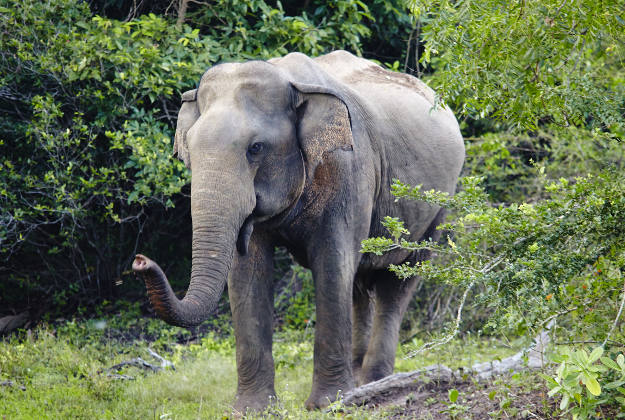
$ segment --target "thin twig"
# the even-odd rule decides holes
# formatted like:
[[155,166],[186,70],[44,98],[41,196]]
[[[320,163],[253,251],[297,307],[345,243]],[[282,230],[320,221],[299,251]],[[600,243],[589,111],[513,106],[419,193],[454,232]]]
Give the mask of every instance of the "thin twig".
[[171,367],[175,371],[175,367],[173,363],[167,360],[148,347],[148,349],[147,349],[151,356],[161,362],[161,368],[165,369],[166,368]]
[[606,344],[614,330],[615,329],[623,310],[623,308],[625,304],[625,285],[624,283],[623,296],[620,305],[619,310],[614,320],[611,328],[602,344],[602,347],[605,347]]
[[[599,341],[593,340],[575,340],[571,341],[554,342],[555,345],[563,345],[582,344],[599,344]],[[618,346],[625,347],[625,343],[623,343],[613,340],[607,340],[611,343]]]
[[570,308],[552,315],[544,320],[541,324],[543,327],[550,323],[550,322],[563,315],[565,315],[578,309],[579,309],[579,306],[571,308]]
[[404,67],[403,72],[406,73],[408,65],[408,63],[413,35],[415,31],[414,27],[413,29],[410,33],[409,38],[407,42],[406,57],[405,56]]
[[469,292],[472,288],[475,283],[473,280],[465,290],[461,299],[460,305],[459,305],[455,322],[454,329],[450,334],[443,338],[439,340],[435,340],[431,342],[425,344],[418,349],[410,352],[408,354],[405,358],[411,358],[423,352],[423,351],[435,348],[447,343],[456,336],[459,331],[459,326],[462,319],[462,311],[467,297]]

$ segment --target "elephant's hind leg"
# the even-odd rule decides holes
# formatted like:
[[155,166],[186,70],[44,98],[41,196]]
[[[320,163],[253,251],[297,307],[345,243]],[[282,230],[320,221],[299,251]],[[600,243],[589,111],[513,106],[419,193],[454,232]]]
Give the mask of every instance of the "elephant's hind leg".
[[357,386],[362,385],[364,382],[361,377],[362,366],[369,344],[373,319],[373,304],[370,294],[369,275],[357,275],[354,285],[353,293],[352,316],[352,369],[355,382]]
[[416,278],[401,280],[396,278],[394,274],[387,271],[378,271],[375,286],[375,311],[371,337],[367,351],[363,361],[361,375],[362,384],[371,382],[392,374],[394,366],[400,326],[404,313],[412,297],[416,284]]
[[[417,282],[416,277],[404,280],[400,280],[392,273],[386,270],[380,270],[373,273],[374,279],[375,301],[375,312],[372,333],[366,355],[363,361],[360,378],[363,383],[371,382],[392,374],[394,366],[396,349],[398,342],[400,325],[407,307],[414,293]],[[440,238],[441,232],[435,228],[445,219],[446,210],[441,208],[421,238],[436,241]],[[430,251],[420,251],[410,258],[411,262],[423,261],[430,257]]]

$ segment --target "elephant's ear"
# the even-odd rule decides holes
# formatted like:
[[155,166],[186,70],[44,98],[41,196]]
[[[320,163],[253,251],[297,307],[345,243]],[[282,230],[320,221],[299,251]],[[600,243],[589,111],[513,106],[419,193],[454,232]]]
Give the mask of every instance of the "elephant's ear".
[[188,169],[190,167],[190,162],[188,145],[187,140],[187,133],[191,126],[196,122],[200,115],[197,103],[197,89],[187,91],[182,94],[182,104],[178,115],[174,146],[174,155],[184,162]]
[[297,126],[297,135],[305,162],[307,176],[313,179],[314,171],[328,153],[338,149],[345,150],[353,150],[353,140],[349,110],[345,103],[332,91],[323,87],[305,84],[292,83],[295,89],[295,103],[298,121]]

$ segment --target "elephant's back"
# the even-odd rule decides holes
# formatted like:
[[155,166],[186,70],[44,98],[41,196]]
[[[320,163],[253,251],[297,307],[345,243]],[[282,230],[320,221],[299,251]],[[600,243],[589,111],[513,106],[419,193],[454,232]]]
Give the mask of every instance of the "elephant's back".
[[368,87],[372,85],[385,94],[392,95],[397,91],[411,91],[423,97],[431,106],[435,105],[435,92],[423,82],[417,78],[406,74],[389,71],[370,61],[356,56],[344,50],[339,50],[313,59],[316,63],[332,76],[353,89],[367,96],[377,94]]

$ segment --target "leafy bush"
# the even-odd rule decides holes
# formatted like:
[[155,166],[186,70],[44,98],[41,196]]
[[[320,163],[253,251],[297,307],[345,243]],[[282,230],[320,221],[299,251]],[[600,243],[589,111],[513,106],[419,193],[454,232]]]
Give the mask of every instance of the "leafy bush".
[[284,313],[285,321],[287,326],[293,328],[299,328],[304,329],[315,325],[316,316],[315,315],[314,285],[311,272],[298,266],[294,266],[295,274],[300,278],[302,286],[301,290],[297,292],[290,302]]
[[584,419],[596,417],[598,407],[607,402],[615,402],[623,406],[625,405],[625,387],[625,359],[622,353],[617,354],[615,358],[604,356],[604,348],[600,346],[593,349],[589,355],[584,349],[573,351],[568,347],[559,348],[551,357],[553,361],[559,363],[555,377],[540,375],[545,379],[550,390],[549,396],[561,395],[559,407],[565,414],[570,413],[574,419]]
[[452,209],[451,221],[440,228],[448,231],[447,244],[407,241],[402,221],[389,218],[385,221],[389,236],[363,241],[363,252],[383,253],[396,249],[431,249],[444,264],[438,265],[428,262],[389,267],[400,277],[423,276],[429,284],[454,286],[462,291],[456,311],[444,337],[419,347],[413,354],[444,343],[468,324],[462,311],[469,300],[474,307],[487,308],[490,318],[484,329],[524,335],[554,324],[552,334],[571,346],[580,341],[602,343],[590,356],[583,350],[565,350],[557,357],[562,364],[556,379],[551,379],[552,394],[562,393],[562,410],[575,400],[576,405],[567,412],[584,418],[602,403],[620,401],[612,394],[599,398],[598,384],[620,369],[618,359],[602,358],[603,366],[596,364],[601,351],[622,342],[623,332],[617,328],[625,301],[622,282],[625,259],[623,148],[618,141],[625,134],[622,12],[617,1],[608,3],[544,1],[528,9],[525,3],[429,1],[411,1],[412,13],[421,21],[424,46],[421,62],[432,72],[426,79],[463,119],[460,124],[468,143],[463,188],[455,197],[406,185],[397,180],[392,187],[397,199],[414,199]]
[[179,95],[216,56],[211,40],[202,40],[189,28],[178,32],[166,20],[152,15],[127,23],[91,16],[85,4],[69,0],[59,0],[54,2],[22,2],[18,7],[2,9],[2,80],[0,135],[3,159],[0,169],[2,183],[0,236],[6,291],[22,285],[28,295],[35,290],[46,293],[55,288],[59,296],[96,289],[99,296],[111,296],[113,282],[126,273],[135,242],[146,220],[145,214],[156,205],[173,207],[174,196],[187,181],[184,165],[170,158],[171,127],[164,123],[159,106],[169,118]]
[[226,49],[233,58],[264,59],[282,55],[292,51],[298,51],[314,56],[322,54],[338,48],[347,48],[357,53],[361,52],[360,44],[361,39],[370,36],[370,31],[364,23],[375,19],[369,14],[369,9],[363,2],[355,0],[345,0],[329,2],[316,2],[314,11],[311,16],[305,11],[296,16],[288,16],[279,1],[274,8],[262,0],[220,0],[212,4],[201,3],[195,6],[190,4],[189,17],[203,33],[216,40]]
[[588,126],[615,136],[623,136],[624,127],[622,109],[625,92],[622,49],[625,36],[623,29],[622,4],[611,1],[599,4],[590,0],[563,2],[556,0],[544,0],[530,8],[523,2],[502,3],[497,0],[452,2],[447,0],[412,0],[410,4],[414,15],[423,21],[424,49],[421,62],[435,69],[430,80],[432,87],[461,114],[476,119],[495,117],[502,126],[533,130],[548,122],[563,126]]
[[484,187],[494,202],[503,203],[526,201],[534,202],[546,197],[540,174],[541,170],[554,179],[562,178],[574,183],[576,177],[598,173],[607,168],[612,168],[616,172],[625,170],[625,149],[621,143],[607,139],[601,135],[597,135],[585,129],[571,127],[567,130],[546,126],[535,132],[516,133],[506,132],[490,132],[478,137],[466,138],[466,158],[464,172],[468,175],[482,177]]
[[[544,189],[550,198],[531,204],[525,203],[494,206],[490,204],[478,178],[468,177],[463,179],[464,189],[455,196],[408,186],[398,181],[393,186],[393,193],[397,198],[419,200],[454,209],[459,215],[442,227],[455,235],[453,240],[448,236],[448,246],[427,241],[416,243],[403,239],[406,230],[398,219],[387,218],[385,224],[391,236],[387,238],[373,238],[363,242],[363,252],[383,253],[396,248],[415,250],[428,249],[449,256],[444,267],[427,261],[413,265],[405,264],[389,268],[402,278],[418,275],[467,288],[479,283],[484,287],[477,299],[494,310],[490,325],[494,327],[512,327],[517,330],[538,327],[551,317],[567,314],[580,320],[566,327],[571,335],[583,334],[594,339],[604,338],[612,322],[610,315],[616,313],[622,286],[622,269],[625,265],[625,231],[621,221],[625,219],[625,188],[619,173],[608,173],[576,179],[575,184],[563,179],[557,181],[543,180]],[[589,311],[593,312],[592,319],[584,319]]]

